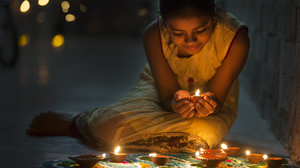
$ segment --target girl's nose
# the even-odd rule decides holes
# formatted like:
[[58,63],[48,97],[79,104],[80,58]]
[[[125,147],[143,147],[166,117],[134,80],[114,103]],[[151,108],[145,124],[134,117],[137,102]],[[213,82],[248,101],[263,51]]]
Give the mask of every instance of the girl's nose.
[[187,35],[184,40],[186,44],[187,43],[193,43],[197,41],[197,37],[192,34],[193,35]]

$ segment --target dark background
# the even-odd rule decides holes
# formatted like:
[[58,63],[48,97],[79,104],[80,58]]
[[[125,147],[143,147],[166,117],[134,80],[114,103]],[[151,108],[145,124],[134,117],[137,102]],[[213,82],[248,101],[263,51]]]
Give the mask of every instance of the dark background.
[[[26,167],[40,167],[43,162],[54,160],[65,160],[71,155],[109,152],[109,149],[91,147],[76,139],[68,137],[34,137],[25,135],[25,130],[35,115],[50,110],[75,114],[79,112],[88,111],[99,106],[107,106],[116,102],[125,94],[129,92],[138,79],[140,73],[147,61],[145,55],[141,38],[143,30],[151,21],[157,18],[157,2],[153,0],[87,0],[83,1],[77,0],[69,1],[70,5],[68,13],[63,12],[61,6],[62,1],[52,0],[45,6],[39,6],[36,0],[29,0],[31,7],[26,13],[20,13],[20,6],[23,0],[11,0],[10,8],[12,12],[18,36],[27,34],[30,42],[20,48],[19,59],[15,67],[0,65],[0,167],[10,167],[15,168]],[[252,46],[247,64],[240,76],[241,84],[239,103],[239,114],[235,123],[225,139],[239,142],[243,151],[249,149],[263,153],[270,153],[290,155],[269,129],[269,123],[261,117],[261,107],[254,103],[264,97],[258,92],[253,91],[260,86],[258,81],[255,77],[262,72],[252,69],[258,69],[258,62],[253,62],[253,58],[258,58],[262,55],[267,55],[265,50],[274,48],[274,46],[258,48],[267,40],[260,41],[264,36],[258,30],[264,33],[265,28],[260,28],[261,19],[260,15],[265,14],[268,21],[268,12],[261,13],[262,9],[256,9],[253,7],[262,6],[266,7],[267,1],[254,1],[257,3],[246,2],[252,5],[251,9],[246,8],[244,3],[240,0],[220,1],[220,7],[224,6],[249,26],[249,34]],[[51,43],[53,37],[58,34],[63,34],[65,41],[61,47],[53,47]],[[73,14],[77,19],[72,22],[67,22],[64,17],[68,14]],[[82,4],[86,9],[85,13],[80,10]],[[255,29],[256,22],[259,28]],[[255,84],[255,87],[248,87]]]

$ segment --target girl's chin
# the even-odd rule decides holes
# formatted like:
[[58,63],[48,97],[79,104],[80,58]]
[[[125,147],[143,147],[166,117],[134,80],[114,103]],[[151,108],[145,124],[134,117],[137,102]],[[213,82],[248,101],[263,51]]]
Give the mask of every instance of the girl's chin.
[[200,52],[202,50],[197,49],[195,50],[186,50],[186,53],[190,55],[194,55]]

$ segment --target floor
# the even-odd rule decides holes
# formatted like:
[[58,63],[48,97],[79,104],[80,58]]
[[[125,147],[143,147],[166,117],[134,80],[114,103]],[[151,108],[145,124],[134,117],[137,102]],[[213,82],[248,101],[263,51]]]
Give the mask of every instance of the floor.
[[[66,36],[65,43],[61,48],[52,48],[50,39],[32,39],[29,44],[21,48],[20,59],[17,66],[13,68],[0,65],[0,129],[1,133],[0,144],[0,160],[1,167],[24,168],[40,167],[41,163],[52,160],[67,159],[69,155],[86,154],[107,152],[108,149],[95,148],[88,146],[76,139],[69,137],[34,137],[26,135],[25,131],[34,116],[42,112],[50,110],[54,111],[76,113],[93,109],[98,106],[106,106],[117,101],[126,93],[128,92],[138,79],[140,72],[146,63],[146,59],[140,39],[136,39],[117,37],[112,37]],[[259,116],[258,110],[249,98],[246,90],[241,87],[239,107],[239,115],[231,130],[223,142],[236,141],[242,142],[242,153],[246,150],[255,151],[262,153],[271,153],[285,155],[289,155],[282,145],[269,130],[268,123]]]

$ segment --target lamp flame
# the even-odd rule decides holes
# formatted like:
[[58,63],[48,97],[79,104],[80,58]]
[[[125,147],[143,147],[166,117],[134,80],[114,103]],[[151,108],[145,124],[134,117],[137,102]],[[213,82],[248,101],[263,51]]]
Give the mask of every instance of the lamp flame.
[[197,158],[199,155],[199,151],[197,151],[195,155]]
[[200,90],[198,89],[195,94],[195,96],[200,96]]
[[114,153],[117,154],[120,150],[120,146],[119,146],[115,149]]
[[106,158],[106,154],[104,152],[102,155],[103,158]]
[[250,151],[246,151],[246,155],[250,155]]
[[268,157],[269,156],[265,155],[263,156],[264,160],[268,159]]
[[204,153],[204,149],[202,147],[200,150],[201,154]]
[[151,153],[150,152],[149,157],[155,157],[156,155],[156,153]]
[[227,149],[227,145],[226,144],[222,144],[221,147],[221,148],[226,149]]

